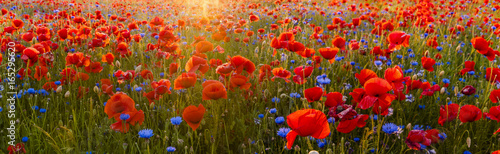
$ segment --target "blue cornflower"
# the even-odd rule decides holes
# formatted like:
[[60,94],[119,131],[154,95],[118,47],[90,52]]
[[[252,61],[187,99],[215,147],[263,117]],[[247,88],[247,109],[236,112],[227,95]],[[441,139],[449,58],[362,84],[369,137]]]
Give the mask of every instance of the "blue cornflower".
[[170,120],[173,125],[180,125],[178,124],[182,123],[182,121],[183,121],[181,117],[177,116],[178,117],[174,117],[170,119]]
[[142,91],[142,87],[138,87],[134,89],[137,91],[138,92]]
[[264,114],[259,114],[258,117],[260,118],[264,118]]
[[393,123],[387,123],[382,126],[382,131],[388,134],[391,134],[397,131],[399,127]]
[[277,112],[277,109],[275,108],[271,108],[273,109],[270,109],[269,113],[273,114]]
[[41,113],[45,113],[46,111],[47,110],[43,108],[41,109],[40,110]]
[[413,128],[413,130],[424,130],[423,126],[421,125],[415,125]]
[[335,124],[335,118],[331,117],[329,117],[328,120],[328,122],[333,124],[334,122]]
[[277,103],[280,102],[280,99],[276,97],[274,97],[271,99],[273,103]]
[[328,84],[332,81],[331,80],[327,78],[326,74],[324,74],[317,76],[316,79],[318,83],[323,84]]
[[463,154],[473,154],[469,151],[464,151]]
[[149,129],[144,129],[140,131],[139,130],[139,134],[138,132],[140,138],[144,138],[148,139],[154,135],[153,132],[153,130]]
[[25,143],[29,140],[29,138],[25,136],[25,137],[22,138],[22,142],[26,142]]
[[128,120],[130,117],[130,115],[128,114],[121,114],[120,117],[121,120]]
[[278,132],[277,130],[277,135],[283,138],[285,138],[290,131],[290,128],[279,128]]
[[443,132],[443,133],[438,134],[438,135],[441,140],[445,140],[447,137],[446,133]]
[[275,120],[276,123],[279,124],[283,124],[285,120],[284,117],[280,116],[281,117],[277,117]]
[[175,152],[176,150],[176,148],[171,146],[170,146],[168,147],[167,148],[167,152]]

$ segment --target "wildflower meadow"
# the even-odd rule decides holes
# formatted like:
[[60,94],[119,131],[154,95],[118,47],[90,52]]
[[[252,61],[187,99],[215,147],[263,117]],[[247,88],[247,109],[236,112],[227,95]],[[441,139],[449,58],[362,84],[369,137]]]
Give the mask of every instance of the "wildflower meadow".
[[126,153],[156,154],[161,153],[304,153],[346,154],[359,153],[500,154],[500,66],[498,61],[500,40],[500,0],[236,0],[0,0],[0,153],[83,153],[87,154]]

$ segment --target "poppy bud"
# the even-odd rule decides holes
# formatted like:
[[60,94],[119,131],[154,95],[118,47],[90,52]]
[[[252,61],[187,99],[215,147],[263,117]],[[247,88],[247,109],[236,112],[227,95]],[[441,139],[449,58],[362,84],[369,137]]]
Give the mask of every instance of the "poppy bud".
[[[47,72],[46,76],[48,76],[46,77],[50,79],[51,77],[50,73]],[[1,75],[0,77],[1,79]]]
[[443,86],[440,91],[441,94],[443,94],[446,90],[445,86],[444,88]]
[[100,89],[96,86],[94,86],[93,90],[95,91],[93,92],[99,93],[100,91]]
[[470,148],[471,142],[471,138],[469,137],[467,137],[466,141],[468,148]]
[[461,48],[461,45],[458,45],[456,49],[457,53]]
[[457,95],[459,91],[457,86],[456,88],[455,86],[454,91],[455,95]]
[[473,86],[469,85],[468,85],[464,87],[461,91],[462,94],[467,95],[471,95],[475,93],[476,91],[476,90]]
[[115,62],[115,66],[120,67],[121,65],[119,61],[118,60]]
[[140,65],[135,68],[135,72],[141,72],[142,66],[143,65]]
[[439,76],[443,76],[445,72],[443,71],[442,70],[439,74]]
[[489,111],[490,110],[486,107],[483,108],[483,113],[488,113]]
[[412,124],[411,123],[407,123],[409,124],[405,127],[408,128],[410,131],[412,128]]
[[319,154],[319,152],[314,150],[313,150],[308,153],[309,154]]
[[154,109],[154,104],[156,103],[150,103],[149,105],[150,109]]
[[412,80],[417,80],[418,77],[415,73],[412,77]]
[[70,97],[70,91],[67,91],[64,96],[67,98]]
[[56,89],[56,93],[58,93],[62,92],[62,86],[60,86]]
[[133,89],[137,89],[138,87],[139,86],[135,85],[134,84]]
[[427,57],[429,53],[429,50],[427,50],[424,52],[424,56]]

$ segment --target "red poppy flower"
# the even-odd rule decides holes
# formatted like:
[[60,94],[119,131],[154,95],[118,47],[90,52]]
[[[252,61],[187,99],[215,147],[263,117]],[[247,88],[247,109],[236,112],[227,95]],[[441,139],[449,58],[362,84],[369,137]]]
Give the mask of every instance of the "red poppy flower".
[[318,139],[322,139],[327,137],[330,133],[330,128],[328,123],[327,118],[324,113],[318,110],[312,109],[302,109],[304,110],[299,110],[287,116],[287,123],[292,130],[288,133],[286,138],[287,140],[287,148],[290,150],[298,134],[303,137],[310,136]]
[[285,80],[287,82],[291,82],[289,81],[291,80],[287,79],[291,77],[291,72],[288,72],[290,71],[284,69],[281,67],[277,68],[275,68],[272,70],[272,74],[274,75],[274,77],[270,79],[272,80],[273,82],[275,78],[281,78]]
[[373,111],[378,114],[385,115],[389,114],[387,110],[391,103],[396,97],[395,95],[386,93],[389,92],[392,88],[392,87],[386,80],[379,78],[372,78],[365,83],[364,86],[366,93],[361,101],[358,106],[359,108],[363,109],[367,109],[373,106]]
[[459,72],[461,72],[461,75],[463,75],[468,72],[473,71],[475,71],[474,66],[475,66],[475,62],[473,61],[467,61],[463,64],[465,65],[463,69]]
[[484,116],[492,120],[496,120],[494,121],[500,122],[500,106],[494,106],[490,108],[489,111],[490,112],[486,112],[485,111]]
[[151,71],[144,69],[146,70],[142,70],[140,73],[140,75],[141,75],[143,79],[149,79],[151,82],[153,79],[153,73]]
[[177,72],[178,68],[178,64],[176,63],[171,63],[169,66],[169,75],[172,75]]
[[174,84],[174,89],[176,90],[189,88],[194,86],[196,82],[197,76],[196,74],[192,73],[183,73],[175,79]]
[[500,99],[500,89],[496,89],[496,90],[491,91],[489,97],[490,101],[492,101],[494,103],[498,103]]
[[35,71],[34,78],[38,80],[39,82],[44,76],[46,80],[50,80],[49,79],[47,75],[48,71],[47,67],[43,66],[36,66]]
[[247,90],[251,87],[251,83],[248,83],[249,79],[245,76],[236,74],[232,74],[229,82],[230,84],[229,89],[232,90],[237,87],[241,89],[243,89]]
[[26,151],[24,147],[24,143],[17,143],[15,146],[11,145],[9,145],[7,149],[9,152],[9,154],[26,153]]
[[432,140],[426,137],[427,133],[426,131],[422,130],[411,130],[406,139],[405,142],[410,149],[419,150],[421,149],[421,145],[419,144],[422,144],[426,146],[430,146]]
[[335,48],[322,48],[318,49],[318,51],[321,55],[323,58],[327,59],[330,63],[331,64],[336,60],[334,59],[339,51],[339,48],[333,47]]
[[199,104],[198,107],[191,105],[185,108],[182,114],[182,117],[186,122],[192,129],[194,131],[198,128],[202,119],[206,109],[204,107],[202,104]]
[[388,35],[387,40],[389,43],[389,50],[392,51],[393,51],[401,49],[401,46],[408,47],[409,45],[409,43],[410,35],[405,33],[406,32],[397,31],[393,31]]
[[434,71],[433,65],[436,63],[434,59],[426,57],[422,57],[421,60],[421,61],[423,68],[430,72]]
[[294,73],[297,75],[302,77],[303,78],[308,78],[312,73],[314,69],[314,67],[310,66],[298,66],[300,67],[296,67],[294,70]]
[[489,46],[491,43],[491,41],[488,41],[482,37],[476,37],[472,39],[471,42],[473,46],[477,51],[478,49],[478,52],[483,53],[487,52],[487,49],[488,51],[490,47]]
[[90,64],[90,56],[84,56],[84,54],[80,52],[75,52],[77,53],[68,53],[68,55],[66,57],[66,65],[74,65],[78,67],[87,66],[91,65]]
[[85,67],[85,71],[87,71],[89,73],[100,73],[103,69],[103,67],[102,67],[100,62],[91,62],[90,65],[89,65]]
[[337,125],[337,131],[341,132],[346,134],[351,132],[352,131],[357,127],[361,128],[365,126],[366,124],[366,122],[365,122],[369,117],[370,116],[366,115],[361,114],[361,115],[354,116],[354,118],[352,119],[341,118],[341,122],[340,120],[338,127]]
[[473,105],[463,105],[460,110],[459,117],[460,121],[464,123],[469,122],[477,121],[477,120],[481,119],[482,115],[482,111],[480,109]]
[[498,68],[487,68],[486,71],[486,79],[492,83],[499,82],[500,82],[500,69]]
[[341,93],[337,92],[331,92],[327,94],[326,93],[326,98],[325,105],[330,108],[331,107],[336,107],[336,106],[344,104],[346,102],[343,99],[343,95]]
[[462,94],[467,95],[471,95],[475,93],[476,91],[476,90],[473,86],[469,85],[468,85],[464,87],[461,91]]
[[308,102],[312,102],[321,100],[321,98],[323,94],[323,89],[319,87],[312,87],[314,88],[309,88],[304,90],[304,96],[307,100]]
[[233,67],[237,74],[241,74],[244,71],[248,73],[250,78],[253,74],[253,73],[256,69],[255,65],[253,62],[246,58],[238,55],[231,58],[230,62],[232,67]]
[[37,49],[30,47],[25,49],[24,49],[22,53],[21,59],[26,63],[28,67],[32,67],[38,60],[38,56],[40,53]]
[[196,48],[196,52],[199,53],[204,53],[209,51],[213,51],[214,49],[214,47],[212,43],[207,41],[201,41],[197,43],[195,47]]
[[192,56],[188,61],[185,66],[185,70],[190,73],[194,73],[199,70],[202,74],[202,75],[206,73],[209,70],[210,66],[208,64],[206,59],[196,56]]
[[409,77],[404,77],[402,69],[398,66],[393,67],[395,68],[390,68],[386,69],[384,77],[391,85],[392,86],[394,91],[397,92],[402,92],[404,88],[404,86],[403,82],[409,80]]
[[361,85],[364,85],[366,81],[368,81],[370,79],[378,77],[376,73],[369,69],[362,69],[360,73],[356,73],[355,76],[359,81]]
[[112,53],[108,53],[102,56],[102,60],[101,61],[105,63],[108,63],[109,65],[113,65],[112,64],[114,61],[114,55]]
[[113,84],[112,86],[111,80],[107,79],[101,79],[101,93],[108,94],[110,96],[114,95],[113,88]]
[[425,137],[431,140],[431,144],[439,143],[438,142],[440,138],[439,135],[439,130],[435,129],[428,129],[430,130],[426,130],[426,134]]
[[204,82],[203,81],[202,88],[203,86],[202,96],[203,100],[217,100],[221,98],[227,99],[227,92],[224,86],[225,85],[220,82],[215,80],[208,80]]
[[340,50],[345,50],[346,40],[343,38],[337,35],[332,41],[332,45],[336,47],[337,48],[342,49]]

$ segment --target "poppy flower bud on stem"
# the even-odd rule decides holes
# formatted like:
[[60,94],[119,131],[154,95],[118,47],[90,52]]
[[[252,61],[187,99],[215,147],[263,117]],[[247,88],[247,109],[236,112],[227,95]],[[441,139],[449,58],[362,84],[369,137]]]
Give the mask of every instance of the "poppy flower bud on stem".
[[96,86],[94,86],[93,90],[95,91],[93,92],[99,93],[100,91],[100,89]]
[[467,137],[466,141],[468,148],[470,148],[471,142],[471,138],[469,137]]
[[415,73],[412,77],[412,80],[417,80],[418,77]]
[[427,57],[429,53],[429,50],[427,50],[424,52],[424,56]]
[[70,96],[70,91],[67,91],[64,96],[67,98]]
[[119,61],[117,61],[119,60],[115,61],[115,66],[120,67],[121,65]]
[[57,94],[58,93],[62,92],[62,86],[59,86],[56,90]]
[[445,72],[443,71],[442,70],[439,74],[439,76],[443,76]]
[[141,72],[142,66],[143,65],[140,65],[135,68],[135,72]]
[[446,90],[445,86],[444,88],[443,86],[440,91],[441,94],[443,94]]

